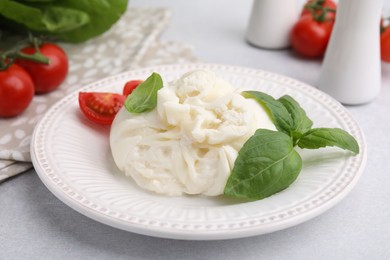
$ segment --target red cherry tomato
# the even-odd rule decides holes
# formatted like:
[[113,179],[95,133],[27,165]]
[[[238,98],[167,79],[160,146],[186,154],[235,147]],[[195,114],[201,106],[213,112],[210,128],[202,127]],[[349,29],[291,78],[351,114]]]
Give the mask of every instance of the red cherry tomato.
[[[313,15],[313,11],[306,5],[315,4],[316,2],[323,8],[328,8],[336,10],[337,8],[337,4],[332,0],[325,0],[321,1],[317,0],[309,0],[302,9],[301,16],[308,15]],[[329,11],[326,14],[326,19],[334,20],[337,12]],[[315,14],[319,15],[321,14],[321,10],[317,10]]]
[[126,83],[123,90],[123,95],[127,96],[132,93],[135,88],[138,87],[139,84],[143,82],[143,80],[131,80],[127,82]]
[[114,93],[100,92],[80,92],[78,100],[79,100],[79,106],[84,115],[90,120],[98,124],[106,125],[110,125],[114,119],[117,113],[122,107],[126,98],[125,96],[118,94]]
[[[48,65],[26,60],[17,60],[16,62],[26,70],[31,76],[35,85],[35,93],[46,93],[51,91],[57,88],[64,80],[68,72],[68,59],[66,54],[61,47],[55,44],[49,43],[45,43],[39,46],[39,50],[43,55],[49,58],[50,62]],[[27,54],[34,54],[36,51],[34,47],[27,47],[21,50]]]
[[387,26],[381,34],[380,40],[381,50],[381,59],[386,62],[390,62],[390,26]]
[[22,113],[28,106],[32,100],[34,93],[34,84],[30,76],[24,69],[17,65],[13,64],[5,70],[0,70],[0,117],[13,117],[18,115]]
[[305,57],[312,58],[318,58],[323,56],[326,50],[327,45],[329,41],[333,27],[334,22],[330,21],[319,22],[314,20],[313,16],[306,15],[300,18],[297,23],[293,26],[291,34],[291,41],[293,49],[299,54]]

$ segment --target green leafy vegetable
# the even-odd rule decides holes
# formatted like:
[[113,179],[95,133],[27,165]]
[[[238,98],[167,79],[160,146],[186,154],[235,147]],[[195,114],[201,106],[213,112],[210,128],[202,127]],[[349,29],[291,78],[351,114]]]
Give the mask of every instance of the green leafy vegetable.
[[163,87],[163,82],[160,75],[156,73],[152,73],[152,75],[150,76],[136,88],[134,90],[127,98],[124,105],[129,112],[134,113],[140,113],[144,112],[149,111],[155,108],[157,104],[157,91]]
[[52,6],[44,9],[43,14],[41,20],[45,27],[49,32],[62,33],[71,31],[81,27],[89,23],[90,21],[90,17],[87,13],[75,9],[59,7]]
[[262,199],[272,195],[288,187],[297,177],[301,171],[302,163],[302,159],[294,148],[297,144],[300,148],[315,149],[330,146],[334,146],[351,151],[356,154],[360,153],[357,141],[350,134],[343,130],[338,128],[312,128],[313,123],[307,115],[303,108],[292,97],[285,95],[277,100],[267,94],[256,91],[245,91],[242,96],[252,98],[264,106],[278,131],[277,132],[263,129],[258,129],[252,137],[248,139],[241,149],[236,160],[231,174],[224,189],[225,194],[237,197],[251,199]]
[[224,193],[228,195],[239,197],[255,199],[262,199],[278,192],[286,188],[297,178],[302,166],[302,161],[300,155],[294,150],[291,138],[287,135],[281,132],[274,131],[263,129],[258,129],[254,135],[247,141],[241,149],[235,163],[231,176],[228,180]]
[[0,0],[0,28],[15,32],[23,33],[29,31],[42,35],[49,35],[63,41],[74,42],[81,42],[101,34],[110,28],[121,16],[126,11],[127,5],[127,0],[25,0],[21,1],[9,0]]
[[19,0],[19,2],[47,2],[45,3],[50,2],[55,2],[60,0]]
[[354,138],[344,130],[337,128],[317,128],[310,130],[303,135],[299,140],[298,145],[300,148],[315,149],[330,146],[335,146],[344,149],[349,150],[356,154],[360,153],[359,152],[359,148],[358,144]]
[[298,102],[291,97],[287,95],[285,95],[278,99],[278,100],[288,111],[289,112],[293,122],[292,129],[296,131],[302,132],[302,133],[307,131],[310,130],[313,124],[312,120],[307,116],[305,111],[304,110],[299,104]]
[[274,122],[275,126],[278,130],[283,132],[289,134],[290,129],[292,129],[293,122],[291,117],[287,109],[283,106],[284,105],[273,98],[273,97],[265,93],[256,91],[246,91],[241,94],[247,98],[252,98],[259,102],[262,106],[263,105],[270,116],[271,120]]

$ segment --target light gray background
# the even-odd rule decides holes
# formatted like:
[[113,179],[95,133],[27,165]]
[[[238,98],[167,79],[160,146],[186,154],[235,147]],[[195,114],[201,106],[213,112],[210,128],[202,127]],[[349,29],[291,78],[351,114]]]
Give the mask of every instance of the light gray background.
[[[344,200],[325,213],[309,221],[294,227],[274,233],[255,237],[223,241],[181,241],[149,237],[118,230],[94,221],[76,212],[61,202],[46,189],[33,170],[0,184],[0,259],[176,259],[370,259],[390,259],[390,137],[390,122],[389,117],[390,103],[390,64],[382,63],[382,93],[374,102],[366,105],[347,107],[365,131],[368,147],[368,158],[366,170],[357,185]],[[218,63],[251,67],[280,73],[314,85],[320,72],[321,62],[304,60],[297,57],[289,50],[272,51],[255,48],[247,44],[244,38],[252,1],[226,0],[169,1],[147,0],[131,0],[130,6],[169,6],[173,12],[172,22],[161,38],[193,44],[196,55],[205,62]],[[390,0],[386,0],[385,7],[390,8]]]

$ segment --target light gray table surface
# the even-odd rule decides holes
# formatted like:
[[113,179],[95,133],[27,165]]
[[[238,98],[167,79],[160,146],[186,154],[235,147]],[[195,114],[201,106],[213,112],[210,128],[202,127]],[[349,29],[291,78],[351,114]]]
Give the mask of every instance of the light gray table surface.
[[[33,170],[0,184],[0,259],[226,259],[390,259],[390,100],[390,64],[382,63],[382,86],[381,93],[375,101],[365,105],[347,107],[364,131],[368,148],[368,158],[366,168],[355,188],[337,205],[319,216],[304,223],[281,231],[259,236],[239,239],[215,241],[182,241],[149,237],[119,230],[92,220],[71,209],[55,197],[43,184]],[[321,67],[321,62],[300,59],[293,54],[291,50],[280,50],[276,51],[259,49],[247,44],[245,40],[245,33],[252,1],[219,0],[183,1],[131,0],[130,6],[165,6],[172,10],[172,20],[161,38],[193,44],[195,56],[205,62],[251,67],[274,72],[292,77],[312,85],[316,83]],[[390,8],[390,1],[386,1],[385,6]]]

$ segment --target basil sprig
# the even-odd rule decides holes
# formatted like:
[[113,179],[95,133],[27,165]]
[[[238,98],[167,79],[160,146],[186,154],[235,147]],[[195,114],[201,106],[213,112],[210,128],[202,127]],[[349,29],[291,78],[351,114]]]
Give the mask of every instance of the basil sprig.
[[254,199],[262,199],[280,191],[286,188],[296,179],[300,172],[302,167],[302,160],[299,154],[295,151],[292,139],[286,133],[264,129],[258,129],[252,137],[250,137],[241,149],[235,162],[234,167],[225,187],[224,193],[236,197]]
[[131,113],[140,113],[152,110],[157,106],[157,91],[163,87],[163,82],[161,76],[158,74],[153,72],[146,80],[139,84],[127,98],[124,104],[125,108]]
[[308,117],[303,108],[291,97],[286,95],[276,100],[271,96],[262,92],[254,91],[247,91],[242,93],[244,97],[254,99],[262,105],[268,113],[275,126],[277,131],[262,129],[258,129],[253,136],[248,139],[241,149],[236,160],[231,174],[224,189],[224,194],[236,197],[250,199],[262,199],[272,195],[286,188],[295,181],[301,171],[302,165],[302,159],[294,147],[310,149],[316,149],[329,146],[334,146],[351,151],[355,154],[359,154],[359,147],[355,138],[345,131],[339,128],[312,128],[313,122]]

